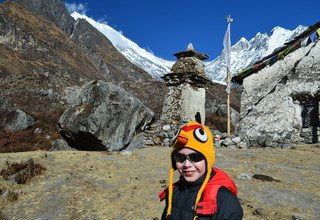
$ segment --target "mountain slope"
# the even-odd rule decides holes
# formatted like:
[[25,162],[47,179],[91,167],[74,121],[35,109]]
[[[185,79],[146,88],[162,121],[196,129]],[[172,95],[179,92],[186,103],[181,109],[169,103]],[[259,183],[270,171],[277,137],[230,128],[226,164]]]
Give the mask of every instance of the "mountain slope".
[[1,88],[0,93],[6,102],[10,103],[16,107],[31,111],[46,111],[59,104],[59,99],[64,87],[71,85],[79,85],[86,81],[105,78],[102,74],[92,62],[62,30],[58,28],[51,22],[41,17],[35,16],[24,8],[16,4],[6,2],[0,6],[0,24],[2,28],[0,30],[0,67],[1,77],[0,86]]
[[[93,80],[104,80],[123,87],[127,91],[140,99],[143,103],[157,114],[161,112],[164,94],[164,83],[153,78],[149,74],[126,59],[112,44],[108,39],[83,19],[76,22],[67,12],[73,22],[70,34],[66,32],[70,24],[64,22],[60,23],[55,18],[65,17],[64,10],[53,8],[65,6],[53,3],[59,0],[26,1],[22,3],[32,6],[35,1],[37,7],[28,10],[17,2],[7,2],[0,4],[0,118],[0,149],[10,151],[22,151],[40,149],[50,149],[52,141],[61,138],[56,126],[59,118],[67,106],[65,99],[64,88],[72,86],[79,86]],[[34,119],[34,125],[30,128],[14,133],[4,130],[3,123],[14,116],[9,114],[13,109],[20,109]],[[53,1],[49,11],[41,10],[36,13],[32,10],[45,9],[41,4],[46,4]],[[53,20],[48,20],[45,16]]]
[[[29,0],[16,0],[15,2],[31,11],[35,15],[43,17],[52,22],[65,32],[66,35],[70,37],[75,44],[75,46],[82,51],[91,62],[97,70],[95,71],[88,71],[87,74],[95,74],[97,71],[102,77],[98,78],[121,86],[144,102],[151,109],[158,114],[161,109],[164,90],[164,85],[161,81],[153,79],[148,73],[131,62],[117,50],[107,38],[89,24],[86,20],[82,19],[76,21],[71,17],[64,4],[57,0],[45,0],[41,1]],[[154,100],[159,100],[158,102],[154,102]]]
[[149,74],[126,59],[111,43],[108,39],[94,28],[84,19],[78,19],[75,23],[73,32],[71,37],[85,52],[104,74],[107,79],[106,81],[111,82],[124,88],[142,101],[147,106],[159,115],[161,111],[162,107],[165,86],[163,82],[156,80]]
[[164,74],[169,72],[174,62],[165,60],[157,57],[152,54],[144,49],[139,47],[136,43],[128,39],[119,32],[115,30],[109,26],[103,23],[100,23],[84,15],[82,15],[76,12],[74,12],[70,15],[76,20],[80,18],[84,19],[90,23],[94,27],[107,37],[118,50],[128,59],[133,63],[140,67],[146,71],[151,75],[157,79],[159,79]]

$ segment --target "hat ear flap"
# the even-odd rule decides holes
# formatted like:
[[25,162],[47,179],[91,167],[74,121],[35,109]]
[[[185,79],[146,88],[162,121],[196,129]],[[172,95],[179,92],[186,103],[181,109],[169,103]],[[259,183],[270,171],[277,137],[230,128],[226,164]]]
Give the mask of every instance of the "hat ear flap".
[[172,204],[173,188],[173,181],[174,171],[171,167],[169,174],[168,191],[168,199],[167,210],[166,217],[170,216],[171,214],[172,208]]

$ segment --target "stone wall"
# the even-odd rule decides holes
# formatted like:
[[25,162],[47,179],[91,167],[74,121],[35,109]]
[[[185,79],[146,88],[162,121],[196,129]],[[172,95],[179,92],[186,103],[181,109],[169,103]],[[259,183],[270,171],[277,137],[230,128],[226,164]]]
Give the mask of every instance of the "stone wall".
[[184,84],[181,96],[182,102],[181,115],[183,115],[184,116],[183,121],[186,121],[195,120],[195,116],[197,112],[199,112],[201,116],[202,123],[206,122],[205,121],[205,98],[206,90],[203,88],[195,88],[193,87],[189,84]]
[[170,125],[172,121],[181,122],[186,122],[195,119],[196,112],[200,112],[203,125],[205,121],[205,113],[206,87],[208,80],[205,75],[203,62],[200,60],[206,59],[207,55],[200,54],[192,50],[188,50],[174,54],[178,59],[172,67],[170,73],[166,74],[162,77],[166,85],[166,94],[163,106],[161,118],[162,121],[167,121]]
[[183,85],[181,84],[177,86],[167,86],[166,91],[166,95],[164,101],[161,118],[161,120],[165,120],[170,119],[180,120],[180,117],[181,101],[182,103],[181,98],[182,89]]
[[187,58],[182,58],[177,61],[172,67],[171,71],[175,73],[177,73],[184,74],[189,72],[193,72],[199,76],[201,76],[206,77],[204,69],[204,63],[200,60],[194,57],[185,57]]
[[310,44],[306,47],[302,47],[271,66],[267,67],[252,75],[244,79],[243,84],[243,92],[241,98],[241,105],[240,120],[237,127],[238,135],[247,141],[251,146],[255,145],[277,147],[283,147],[295,143],[305,143],[306,139],[302,126],[301,110],[302,108],[301,102],[307,100],[312,100],[319,101],[320,85],[320,42]]
[[171,119],[179,121],[183,121],[194,120],[195,114],[198,112],[200,112],[203,124],[205,120],[205,88],[200,88],[194,87],[188,83],[184,83],[177,86],[168,86],[167,89],[162,112],[161,120]]

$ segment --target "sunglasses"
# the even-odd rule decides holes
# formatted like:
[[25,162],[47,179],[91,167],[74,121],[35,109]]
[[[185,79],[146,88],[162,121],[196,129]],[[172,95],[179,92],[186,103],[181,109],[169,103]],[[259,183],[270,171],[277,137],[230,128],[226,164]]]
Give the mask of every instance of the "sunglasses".
[[174,155],[173,155],[176,162],[183,163],[187,159],[192,163],[199,162],[203,160],[204,160],[204,156],[200,153],[193,153],[186,155],[179,153],[174,153]]

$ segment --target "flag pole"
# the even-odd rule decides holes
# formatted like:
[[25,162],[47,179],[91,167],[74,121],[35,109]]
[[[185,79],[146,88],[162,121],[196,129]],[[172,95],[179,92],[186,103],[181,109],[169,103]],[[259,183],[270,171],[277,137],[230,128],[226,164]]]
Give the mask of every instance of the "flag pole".
[[[227,134],[229,138],[230,136],[230,132],[231,134],[230,129],[231,131],[230,126],[231,128],[230,121],[230,95],[231,94],[227,93],[227,118],[228,116],[227,121]],[[228,79],[228,83],[230,83],[230,77],[229,68],[227,68]]]
[[233,20],[230,16],[230,15],[226,17],[228,25],[227,30],[224,37],[224,50],[225,58],[227,69],[227,86],[226,90],[227,94],[227,134],[229,137],[231,133],[230,116],[230,104],[231,80],[230,66],[231,64],[231,43],[230,28],[230,24]]

